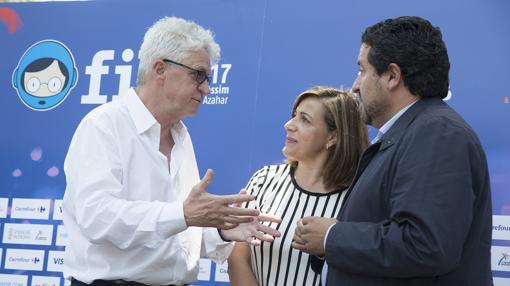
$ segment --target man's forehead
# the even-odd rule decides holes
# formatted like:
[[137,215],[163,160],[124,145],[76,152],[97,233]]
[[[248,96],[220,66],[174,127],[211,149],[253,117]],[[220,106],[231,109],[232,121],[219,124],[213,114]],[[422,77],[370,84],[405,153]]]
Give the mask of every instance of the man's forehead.
[[367,59],[367,55],[369,51],[370,48],[371,47],[364,43],[360,46],[360,48],[358,56],[358,64],[359,64]]

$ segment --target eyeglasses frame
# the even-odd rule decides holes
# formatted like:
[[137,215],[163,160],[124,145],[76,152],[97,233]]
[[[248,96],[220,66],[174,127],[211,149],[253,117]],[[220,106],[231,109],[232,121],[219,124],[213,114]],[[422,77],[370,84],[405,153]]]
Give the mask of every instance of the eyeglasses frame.
[[[195,81],[200,85],[201,84],[206,80],[209,85],[211,81],[211,77],[207,75],[205,71],[196,69],[186,65],[172,60],[166,59],[162,59],[164,62],[173,64],[183,67],[192,71],[195,77]],[[204,77],[204,79],[203,80],[199,80],[199,78],[202,73]]]

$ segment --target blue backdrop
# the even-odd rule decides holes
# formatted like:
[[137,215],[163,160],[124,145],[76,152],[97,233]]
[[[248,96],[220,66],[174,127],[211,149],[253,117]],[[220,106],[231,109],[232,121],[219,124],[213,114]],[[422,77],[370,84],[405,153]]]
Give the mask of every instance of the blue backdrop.
[[[351,86],[357,72],[356,58],[358,53],[361,33],[365,27],[383,19],[403,15],[417,15],[428,19],[442,30],[449,52],[451,64],[451,96],[448,101],[477,131],[487,153],[491,175],[494,214],[493,267],[496,285],[510,285],[510,148],[510,103],[507,85],[510,79],[510,2],[504,0],[484,1],[364,1],[337,1],[333,0],[303,1],[288,0],[272,1],[195,0],[181,1],[112,1],[0,4],[0,118],[1,122],[0,149],[0,282],[20,283],[15,285],[60,285],[63,246],[66,236],[60,217],[59,207],[65,188],[63,163],[72,134],[82,117],[93,108],[113,97],[136,80],[137,52],[147,27],[162,16],[176,16],[192,20],[214,31],[222,49],[222,59],[213,70],[212,94],[202,107],[197,117],[186,119],[195,147],[201,174],[208,168],[213,168],[216,174],[209,191],[222,194],[237,193],[257,169],[264,165],[283,161],[281,150],[284,143],[283,125],[290,116],[290,109],[297,94],[314,85]],[[42,40],[56,40],[67,47],[74,60],[78,78],[76,84],[61,103],[46,111],[34,110],[23,102],[12,83],[13,73],[28,48]],[[218,266],[205,259],[197,285],[226,285],[226,265]],[[97,64],[102,66],[103,74],[97,74]]]

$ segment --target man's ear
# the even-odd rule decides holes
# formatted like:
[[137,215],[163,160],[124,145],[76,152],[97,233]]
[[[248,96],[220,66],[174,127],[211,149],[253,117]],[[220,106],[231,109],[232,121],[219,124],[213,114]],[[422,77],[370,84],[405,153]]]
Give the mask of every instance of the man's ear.
[[167,66],[166,68],[166,63],[160,60],[155,60],[151,67],[152,71],[157,78],[158,79],[164,79],[165,77],[165,73]]
[[402,81],[402,76],[400,67],[396,64],[392,63],[388,65],[388,69],[386,72],[388,77],[387,79],[388,89],[391,90],[397,87]]

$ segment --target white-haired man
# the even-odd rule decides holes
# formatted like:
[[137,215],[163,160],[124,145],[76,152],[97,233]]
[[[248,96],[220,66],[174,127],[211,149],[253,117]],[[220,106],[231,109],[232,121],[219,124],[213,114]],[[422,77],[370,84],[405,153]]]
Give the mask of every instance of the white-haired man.
[[257,222],[261,220],[278,221],[275,217],[260,216],[257,210],[239,208],[235,205],[254,199],[247,195],[217,196],[204,192],[213,177],[210,169],[200,182],[192,141],[181,119],[196,114],[204,96],[209,94],[209,76],[212,64],[219,59],[220,49],[209,31],[190,21],[169,17],[158,20],[146,33],[140,51],[140,61],[136,87],[129,90],[116,101],[102,105],[85,116],[74,134],[64,165],[67,183],[63,204],[64,221],[69,237],[65,258],[64,275],[74,285],[184,285],[197,279],[199,257],[204,254],[217,261],[225,261],[233,245],[222,240],[248,241],[257,244],[261,240],[270,241],[279,233]]

